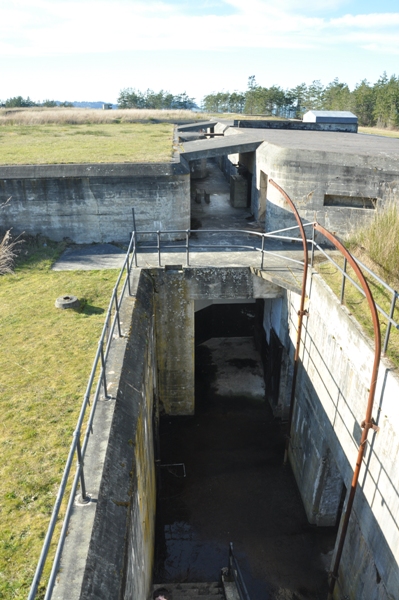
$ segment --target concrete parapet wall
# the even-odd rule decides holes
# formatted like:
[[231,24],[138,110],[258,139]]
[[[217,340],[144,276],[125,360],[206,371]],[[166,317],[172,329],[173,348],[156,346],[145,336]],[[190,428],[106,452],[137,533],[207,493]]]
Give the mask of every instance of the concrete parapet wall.
[[321,122],[309,122],[282,120],[234,120],[234,127],[256,129],[279,129],[296,130],[319,131],[329,131],[338,132],[357,133],[358,129],[357,123]]
[[[304,321],[296,395],[296,401],[290,447],[290,459],[309,521],[319,525],[333,525],[339,513],[339,507],[342,491],[350,489],[361,433],[361,423],[365,417],[373,360],[374,347],[363,333],[358,325],[319,276],[315,275],[310,285],[309,315]],[[361,600],[386,600],[396,598],[399,587],[399,526],[397,518],[399,511],[399,497],[397,483],[399,479],[399,467],[396,459],[399,453],[399,438],[397,430],[399,419],[399,379],[389,365],[381,362],[373,411],[373,416],[381,431],[377,434],[370,432],[341,563],[339,577],[335,592],[336,599],[346,597]],[[299,295],[287,293],[287,302],[289,331],[284,342],[288,354],[292,357],[296,339],[297,313],[299,306]]]
[[[142,272],[128,330],[128,339],[118,382],[114,412],[109,440],[96,507],[94,523],[79,600],[121,598],[119,599],[145,598],[149,596],[152,579],[155,525],[156,496],[153,433],[153,408],[155,389],[155,351],[153,313],[153,288],[151,279]],[[70,557],[71,569],[75,567],[73,553]],[[70,591],[63,599],[74,597]],[[66,590],[70,582],[66,581]]]
[[29,234],[43,234],[55,240],[60,240],[67,236],[77,243],[94,242],[127,241],[133,226],[131,208],[135,207],[137,230],[186,229],[190,227],[190,182],[188,170],[178,163],[162,164],[29,165],[0,167],[0,204],[11,198],[10,202],[2,210],[0,227],[12,228],[15,233],[24,231]]
[[[311,222],[316,220],[329,230],[344,235],[363,222],[373,217],[375,211],[371,208],[361,208],[355,203],[353,207],[325,205],[325,195],[343,197],[350,205],[350,198],[359,199],[375,199],[381,205],[389,201],[399,202],[399,165],[396,156],[372,156],[357,154],[346,154],[344,161],[342,154],[335,152],[321,151],[281,147],[276,144],[264,143],[256,152],[257,189],[260,190],[260,172],[262,171],[282,187],[294,202],[302,218],[306,221]],[[270,231],[291,226],[296,223],[291,211],[281,195],[273,186],[267,185],[266,230]]]

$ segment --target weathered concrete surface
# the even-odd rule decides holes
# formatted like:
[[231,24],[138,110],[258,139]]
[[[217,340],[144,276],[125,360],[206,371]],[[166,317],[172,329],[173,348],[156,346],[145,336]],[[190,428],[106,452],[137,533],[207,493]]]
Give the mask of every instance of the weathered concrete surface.
[[156,301],[156,319],[157,363],[159,387],[159,400],[165,413],[172,415],[194,415],[194,301],[199,300],[268,298],[281,296],[283,290],[270,281],[259,278],[248,268],[209,268],[153,269],[150,274],[153,277]]
[[287,120],[249,120],[241,119],[239,120],[234,120],[234,127],[243,128],[268,129],[300,130],[317,131],[323,131],[346,132],[357,133],[357,123],[327,122],[310,122]]
[[184,270],[153,270],[151,274],[154,281],[156,317],[157,363],[160,404],[165,412],[172,415],[194,413],[194,305],[189,296],[185,274]]
[[[348,312],[319,277],[315,274],[309,286],[309,316],[305,320],[302,332],[301,362],[296,390],[296,404],[290,448],[290,458],[309,521],[318,524],[331,524],[339,516],[338,509],[343,486],[349,491],[361,433],[361,423],[365,416],[373,359],[373,347]],[[397,488],[399,473],[396,458],[399,452],[399,440],[396,432],[399,419],[399,379],[383,360],[378,377],[373,416],[380,428],[378,435],[370,433],[341,564],[335,596],[366,600],[386,600],[396,598],[399,587],[399,528],[396,516],[399,512],[399,498]],[[280,335],[291,361],[295,342],[299,296],[288,293],[288,331],[283,310]]]
[[177,129],[178,132],[203,132],[215,127],[219,121],[216,120],[209,120],[205,121],[200,121],[193,123],[178,126]]
[[184,143],[182,157],[186,161],[197,160],[203,158],[208,158],[237,153],[251,152],[255,151],[265,138],[265,133],[261,130],[249,130],[244,132],[234,128],[230,128],[225,131],[225,137],[219,137],[208,140],[200,140]]
[[142,230],[173,229],[188,229],[190,214],[189,209],[190,187],[188,170],[179,163],[160,164],[40,165],[29,165],[0,167],[0,204],[11,197],[11,201],[2,209],[1,226],[5,228],[12,227],[15,233],[23,231],[30,234],[41,233],[55,240],[60,240],[67,236],[77,243],[127,241],[133,228],[132,207],[136,210],[136,220]]
[[54,264],[51,269],[55,271],[79,270],[121,269],[126,255],[126,251],[112,244],[87,244],[83,245],[68,247]]
[[[374,136],[354,135],[343,133],[303,132],[276,131],[271,133],[270,138],[256,151],[256,190],[252,190],[253,204],[257,202],[254,197],[260,198],[261,172],[278,183],[288,194],[295,204],[302,218],[309,222],[316,220],[330,230],[342,235],[346,234],[363,221],[373,217],[374,210],[359,208],[356,203],[352,206],[325,206],[325,194],[347,197],[378,198],[377,203],[383,204],[388,201],[399,202],[399,140]],[[288,206],[278,191],[270,183],[267,187],[267,199],[265,225],[267,231],[291,226],[295,221]]]
[[[239,163],[246,166],[252,175],[251,212],[261,223],[265,219],[266,230],[270,231],[291,226],[295,221],[289,208],[277,190],[267,183],[270,178],[277,182],[291,197],[303,218],[309,222],[316,220],[329,229],[343,235],[350,231],[363,220],[372,217],[374,211],[366,208],[359,208],[358,200],[362,198],[371,199],[377,198],[377,205],[392,200],[399,203],[399,140],[384,137],[328,131],[305,131],[274,129],[244,129],[230,127],[224,130],[224,137],[211,140],[201,140],[185,144],[182,156],[187,161],[205,157],[229,155],[229,161],[224,160],[223,170],[228,176],[236,174],[233,166]],[[342,206],[330,206],[325,201],[325,195],[343,197]],[[358,199],[352,206],[350,201],[351,197]],[[266,214],[263,204],[267,193]],[[262,183],[262,172],[266,183]]]

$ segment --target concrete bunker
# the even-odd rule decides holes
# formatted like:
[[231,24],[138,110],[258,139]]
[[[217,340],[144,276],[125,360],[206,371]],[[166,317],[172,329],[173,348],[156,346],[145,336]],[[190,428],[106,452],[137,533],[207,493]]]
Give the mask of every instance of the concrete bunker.
[[[242,525],[236,532],[248,541],[248,515],[261,517],[257,524],[257,538],[252,537],[250,560],[238,544],[244,569],[249,575],[254,597],[282,586],[276,571],[285,578],[287,589],[298,589],[297,569],[315,584],[306,588],[307,595],[323,588],[334,551],[333,544],[352,474],[350,458],[358,439],[370,349],[366,338],[318,276],[313,276],[309,286],[309,318],[303,330],[303,348],[289,460],[296,480],[284,480],[290,500],[299,493],[304,507],[290,543],[298,558],[295,569],[286,569],[269,558],[285,545],[264,524],[278,521],[271,512],[267,519],[262,497],[276,512],[284,506],[285,532],[293,522],[292,511],[275,492],[272,481],[261,468],[268,461],[274,477],[283,478],[281,438],[276,434],[275,419],[285,419],[292,372],[292,360],[299,296],[259,277],[252,268],[184,268],[139,269],[130,304],[123,316],[126,339],[119,359],[121,374],[113,376],[115,402],[103,402],[101,420],[112,410],[111,430],[103,468],[92,470],[102,476],[96,502],[82,508],[76,505],[53,598],[149,598],[155,565],[159,565],[159,547],[154,558],[157,478],[161,469],[180,486],[185,441],[195,443],[189,454],[199,464],[205,447],[211,453],[209,468],[211,488],[198,476],[202,489],[192,487],[191,499],[209,509],[208,496],[219,498],[216,482],[219,478],[240,507],[232,522]],[[385,441],[375,437],[367,455],[363,483],[357,496],[339,576],[339,592],[366,599],[394,597],[399,578],[395,549],[398,532],[394,517],[398,500],[395,485],[397,464],[384,458]],[[265,365],[265,379],[268,401],[235,399],[217,398],[208,387],[209,400],[195,411],[195,342],[205,337],[224,334],[214,346],[239,339],[233,334],[246,334],[253,324],[253,340]],[[169,542],[181,543],[180,535],[186,536],[183,544],[193,552],[213,544],[212,566],[221,562],[226,551],[220,531],[215,542],[209,529],[198,533],[197,525],[181,518],[169,523]],[[399,383],[395,374],[386,369],[378,391],[382,434],[388,436],[391,457],[397,445],[391,424],[395,419]],[[175,509],[186,511],[187,490],[178,489],[178,495],[169,494]],[[173,442],[161,450],[156,438],[162,412],[164,416],[160,431]],[[258,506],[249,506],[236,490],[251,490]],[[238,471],[244,485],[228,484],[224,475]],[[228,306],[231,311],[232,329],[220,321]],[[256,461],[244,461],[250,444],[256,447]],[[253,359],[244,353],[232,357],[234,365]],[[87,510],[93,514],[93,527],[86,533],[82,521],[87,523]],[[213,425],[212,433],[197,437],[205,423]],[[226,447],[236,461],[230,464],[220,452]],[[253,420],[241,439],[240,429],[251,415]],[[234,437],[242,442],[236,449],[227,443]],[[155,570],[155,580],[164,581],[165,573]],[[219,519],[229,534],[225,511]],[[236,428],[226,427],[230,411]],[[372,501],[376,496],[385,499],[380,508]],[[195,469],[187,459],[187,471],[191,477]],[[307,570],[310,564],[317,565],[316,576]],[[157,489],[171,490],[169,480]],[[191,580],[200,573],[198,568],[189,573]],[[272,442],[273,451],[266,449],[265,440]],[[241,323],[236,315],[245,311],[245,317]],[[172,473],[160,466],[173,464]],[[201,318],[210,328],[204,333]],[[177,575],[171,568],[168,582]],[[258,480],[259,487],[250,488]]]
[[[273,418],[285,419],[298,307],[298,295],[259,277],[249,268],[177,268],[171,264],[168,269],[142,269],[132,314],[126,316],[126,343],[121,360],[121,376],[115,379],[115,407],[96,506],[92,503],[84,509],[93,513],[94,524],[88,545],[80,553],[80,568],[73,550],[65,553],[55,597],[144,599],[150,594],[154,561],[157,463],[161,460],[155,440],[161,411],[171,419],[193,419],[196,411],[195,384],[196,312],[216,306],[233,304],[237,299],[256,306],[258,324],[255,334],[265,368],[267,389]],[[310,298],[310,318],[305,327],[290,460],[306,515],[306,522],[320,526],[337,526],[351,480],[351,458],[358,441],[370,351],[367,340],[317,277],[312,278]],[[258,221],[265,212],[267,229],[291,225],[291,217],[280,197],[268,186],[269,177],[298,192],[297,203],[304,219],[313,220],[315,212],[328,227],[341,231],[362,212],[372,214],[371,206],[353,206],[360,199],[384,198],[396,193],[397,159],[393,156],[381,159],[385,142],[373,150],[379,166],[371,179],[368,155],[356,156],[361,143],[349,141],[348,162],[344,167],[336,152],[324,152],[325,140],[334,142],[333,133],[318,133],[310,142],[309,132],[301,131],[292,147],[284,135],[291,132],[278,131],[259,140],[259,135],[235,146],[239,159],[234,163],[225,156],[231,140],[205,157],[219,157],[222,168],[231,174],[235,163],[245,164],[253,176],[251,186],[251,211]],[[357,496],[340,573],[340,594],[355,598],[390,600],[399,588],[398,556],[399,538],[396,516],[399,509],[396,456],[398,444],[396,435],[398,379],[387,367],[379,386],[379,417],[384,434],[371,442],[362,488]],[[77,506],[66,546],[79,533]],[[329,175],[320,182],[315,181],[315,160]],[[343,195],[351,206],[327,205]],[[221,326],[216,309],[212,308],[214,325]],[[330,564],[328,549],[324,549],[327,570]],[[359,187],[347,193],[348,181]],[[188,169],[184,169],[184,186],[186,190]],[[187,223],[188,209],[186,202],[183,222]]]

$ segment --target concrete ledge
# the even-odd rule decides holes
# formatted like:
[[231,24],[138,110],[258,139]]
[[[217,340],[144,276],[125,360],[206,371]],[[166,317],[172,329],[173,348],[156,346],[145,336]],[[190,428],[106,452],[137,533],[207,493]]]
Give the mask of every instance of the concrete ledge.
[[64,178],[99,177],[148,177],[169,176],[182,174],[186,174],[187,170],[181,163],[104,163],[60,164],[32,165],[14,165],[0,166],[0,179],[6,180],[11,179]]
[[358,129],[357,123],[342,123],[334,121],[326,122],[318,122],[318,123],[298,121],[280,120],[234,120],[234,127],[254,129],[278,129],[297,130],[320,131],[331,131],[338,132],[357,133]]
[[[53,596],[54,600],[86,600],[94,598],[104,600],[123,597],[124,590],[133,589],[132,598],[146,598],[151,584],[155,509],[155,487],[154,458],[146,455],[153,452],[152,433],[152,403],[153,399],[152,378],[148,378],[148,371],[153,369],[152,282],[136,270],[136,299],[130,297],[122,304],[123,338],[116,339],[113,357],[107,369],[108,386],[113,397],[110,401],[101,400],[93,425],[94,433],[89,443],[85,466],[87,486],[92,502],[85,506],[75,504],[63,553],[60,572]],[[135,527],[134,536],[131,535],[131,526]]]

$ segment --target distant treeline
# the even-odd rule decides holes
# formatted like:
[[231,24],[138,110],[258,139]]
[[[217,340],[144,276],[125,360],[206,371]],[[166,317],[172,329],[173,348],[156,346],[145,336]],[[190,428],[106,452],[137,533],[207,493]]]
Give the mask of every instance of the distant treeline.
[[121,90],[118,100],[118,107],[122,109],[128,108],[143,109],[192,109],[197,107],[194,101],[194,98],[191,98],[184,92],[177,95],[174,95],[167,91],[162,90],[158,92],[148,89],[144,92],[142,92],[133,88],[126,88]]
[[346,83],[340,82],[337,78],[325,87],[317,80],[308,85],[303,83],[289,90],[284,90],[277,86],[266,88],[257,84],[254,76],[249,77],[248,88],[245,92],[221,92],[210,94],[204,97],[202,107],[205,112],[227,112],[275,116],[289,118],[301,118],[304,113],[310,109],[321,110],[345,110],[352,111],[358,118],[360,125],[394,128],[399,126],[399,78],[393,74],[389,79],[385,72],[374,85],[365,80],[361,81],[352,92]]
[[11,97],[4,101],[0,101],[0,107],[10,108],[25,107],[37,107],[35,106],[50,107],[62,106],[65,107],[72,107],[73,103],[65,101],[66,102],[62,102],[51,100],[45,100],[41,103],[37,103],[31,100],[29,96],[26,99],[21,96],[17,96],[15,97]]

